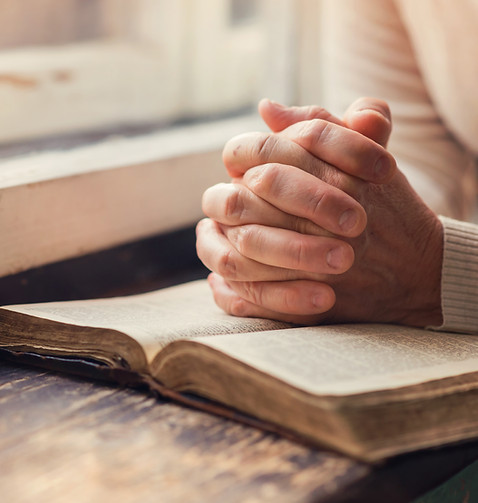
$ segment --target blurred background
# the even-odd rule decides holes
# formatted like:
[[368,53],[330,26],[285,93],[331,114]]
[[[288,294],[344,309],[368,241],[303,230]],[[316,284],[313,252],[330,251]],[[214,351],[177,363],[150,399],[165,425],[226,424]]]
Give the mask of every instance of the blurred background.
[[[264,96],[287,104],[320,103],[320,42],[321,0],[0,0],[0,230],[0,277],[11,277],[11,283],[3,286],[4,303],[102,295],[118,285],[118,270],[135,269],[124,283],[149,282],[151,278],[164,276],[164,270],[184,270],[189,263],[198,268],[194,247],[194,224],[202,217],[201,196],[208,186],[229,180],[220,155],[225,142],[233,136],[248,131],[267,128],[257,115],[257,103]],[[143,241],[138,252],[119,250],[120,260],[100,259],[97,267],[71,265],[67,271],[45,273],[42,266]],[[82,290],[103,282],[106,290]],[[161,241],[166,233],[175,233],[167,243]],[[77,269],[84,271],[78,276],[71,276]],[[106,278],[101,282],[98,271]],[[48,298],[46,284],[51,286]]]
[[55,136],[89,132],[166,126],[191,121],[209,120],[254,112],[258,100],[265,96],[288,103],[318,102],[320,98],[319,44],[320,24],[320,0],[0,0],[0,146]]

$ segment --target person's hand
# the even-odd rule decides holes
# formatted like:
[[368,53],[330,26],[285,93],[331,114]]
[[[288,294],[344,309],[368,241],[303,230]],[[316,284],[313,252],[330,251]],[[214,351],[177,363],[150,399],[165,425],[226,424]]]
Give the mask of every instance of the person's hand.
[[[387,107],[383,102],[365,100],[354,104],[341,122],[318,108],[288,109],[266,102],[261,104],[261,114],[276,133],[244,135],[229,142],[224,153],[226,168],[240,183],[216,186],[205,193],[204,211],[215,220],[204,220],[198,228],[198,253],[207,266],[216,273],[209,277],[217,304],[230,313],[245,316],[259,316],[303,323],[316,323],[324,321],[390,321],[421,326],[440,322],[439,292],[441,257],[441,225],[410,187],[401,173],[396,172],[393,159],[379,144],[385,145],[390,132],[390,119]],[[382,170],[371,169],[378,159],[385,164]],[[373,138],[376,143],[347,128],[351,127]],[[361,180],[357,176],[373,182],[391,182],[381,185]],[[310,120],[311,115],[323,118]]]

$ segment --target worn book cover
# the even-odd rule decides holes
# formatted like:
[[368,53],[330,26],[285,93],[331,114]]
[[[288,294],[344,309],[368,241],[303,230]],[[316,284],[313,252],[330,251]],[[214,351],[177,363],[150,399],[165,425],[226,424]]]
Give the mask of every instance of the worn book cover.
[[56,368],[73,371],[90,366],[113,379],[147,384],[151,389],[189,404],[238,418],[320,445],[324,445],[364,460],[375,461],[404,452],[478,437],[478,338],[470,335],[441,333],[398,326],[365,324],[299,327],[269,320],[231,317],[215,306],[206,281],[202,280],[149,293],[118,298],[9,306],[0,309],[0,348],[11,355],[28,355],[42,364],[57,362]]

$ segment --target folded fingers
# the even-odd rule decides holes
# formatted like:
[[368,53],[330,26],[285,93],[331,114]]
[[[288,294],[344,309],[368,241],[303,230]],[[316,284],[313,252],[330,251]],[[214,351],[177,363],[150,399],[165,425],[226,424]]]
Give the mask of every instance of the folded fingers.
[[328,232],[308,219],[299,217],[283,211],[257,195],[244,185],[237,183],[221,183],[208,188],[203,195],[202,204],[203,212],[209,217],[220,223],[232,226],[248,224],[260,224],[268,226],[289,229],[302,233],[317,235],[327,235]]
[[[255,224],[250,224],[239,226],[229,226],[219,225],[228,241],[242,256],[260,263],[284,269],[288,269],[319,274],[341,274],[345,272],[353,265],[354,257],[353,248],[347,243],[337,238],[325,236],[314,236],[298,233],[294,231]],[[255,279],[252,275],[250,279]]]
[[344,172],[367,181],[375,183],[388,183],[396,170],[396,163],[393,156],[381,145],[360,133],[343,126],[321,119],[314,119],[293,124],[280,133],[293,141],[318,158]]
[[302,276],[306,276],[307,274],[258,262],[241,254],[232,244],[224,234],[219,223],[209,219],[203,219],[198,224],[196,230],[197,237],[196,242],[197,254],[206,267],[227,279],[241,281],[255,280],[260,281],[279,281],[288,280]]
[[298,168],[277,164],[269,164],[252,168],[242,177],[242,183],[246,186],[255,194],[270,204],[286,213],[309,220],[318,226],[338,236],[351,237],[356,237],[364,231],[367,221],[367,216],[365,210],[354,198],[335,187]]
[[302,233],[316,235],[327,235],[331,233],[342,237],[356,237],[362,233],[366,226],[367,216],[364,209],[353,197],[305,172],[298,168],[277,164],[268,164],[252,168],[245,174],[240,183],[226,184],[219,184],[208,189],[203,196],[203,210],[207,216],[223,224],[230,225],[259,224],[293,230]]
[[265,132],[246,133],[232,138],[226,145],[223,152],[224,163],[231,177],[240,177],[251,167],[268,163],[278,163],[296,166],[325,181],[333,183],[339,181],[344,190],[353,185],[352,180],[356,178],[375,183],[387,183],[396,171],[396,164],[392,155],[382,146],[362,134],[335,123],[322,119],[312,119],[293,124],[279,133]]
[[250,168],[259,165],[275,162],[288,165],[299,166],[304,170],[311,173],[320,173],[323,177],[329,169],[334,169],[310,153],[300,145],[283,135],[269,132],[249,132],[234,137],[227,142],[223,150],[223,162],[231,178],[240,177]]
[[305,235],[292,231],[251,224],[243,226],[228,227],[209,219],[204,219],[197,225],[197,239],[196,243],[198,256],[209,269],[229,280],[240,281],[280,281],[298,279],[320,279],[325,274],[341,274],[353,266],[354,252],[349,244],[335,238]]
[[226,312],[234,316],[251,317],[260,317],[307,325],[318,323],[322,315],[332,308],[335,302],[335,295],[333,289],[326,284],[312,281],[268,282],[234,282],[228,281],[213,272],[208,278],[216,304]]

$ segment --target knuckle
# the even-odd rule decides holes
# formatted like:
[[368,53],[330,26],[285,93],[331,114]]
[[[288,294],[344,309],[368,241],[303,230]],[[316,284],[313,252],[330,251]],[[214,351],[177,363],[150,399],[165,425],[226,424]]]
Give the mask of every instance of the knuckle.
[[[371,140],[365,142],[361,142],[360,146],[357,146],[356,152],[352,164],[353,173],[361,178],[373,180],[377,179],[379,180],[385,177],[393,171],[394,160],[393,156],[378,144]],[[379,161],[386,171],[384,173],[380,172],[377,173],[374,168]]]
[[321,216],[323,213],[322,209],[327,201],[330,199],[330,190],[325,189],[323,190],[317,190],[312,193],[311,198],[310,204],[307,206],[310,208],[311,214],[310,212],[311,217],[314,222],[320,221]]
[[262,164],[269,161],[272,157],[273,153],[276,148],[277,144],[277,136],[271,133],[266,133],[259,137],[255,143],[252,154],[254,159],[257,159],[258,163]]
[[226,310],[229,314],[240,317],[244,317],[249,314],[248,305],[246,301],[240,297],[234,296],[229,303]]
[[244,294],[245,298],[251,302],[257,305],[262,305],[262,289],[260,284],[256,282],[247,281],[242,283],[242,287]]
[[356,166],[355,167],[356,171],[360,172],[365,171],[372,162],[382,154],[382,149],[379,145],[374,142],[370,140],[371,141],[363,141],[359,143],[355,146],[356,151],[356,155],[349,161],[355,161]]
[[290,229],[298,233],[303,234],[313,234],[318,231],[317,227],[314,223],[307,219],[300,217],[291,216],[290,223],[289,225]]
[[252,227],[248,226],[239,227],[235,229],[234,236],[234,245],[238,252],[242,254],[246,254],[248,249],[253,246],[254,234]]
[[281,166],[274,163],[268,163],[256,168],[253,173],[253,177],[248,179],[248,185],[255,194],[261,196],[265,195],[280,196],[282,186],[281,183]]
[[282,309],[286,312],[292,314],[296,314],[297,308],[297,289],[290,287],[283,289],[282,296],[282,305],[283,303]]
[[231,250],[227,250],[219,255],[217,266],[217,273],[221,276],[226,279],[234,280],[237,275],[237,267],[235,253]]
[[245,209],[243,200],[241,192],[235,187],[231,187],[228,192],[225,198],[224,203],[223,209],[225,217],[229,220],[234,221],[240,221]]
[[391,121],[391,111],[389,106],[387,102],[381,99],[375,98],[374,99],[372,105],[372,109],[376,110],[378,113],[382,114],[385,119],[389,121]]
[[303,268],[308,255],[308,247],[305,241],[302,237],[298,237],[287,244],[286,251],[291,268],[297,269],[301,269]]
[[312,105],[308,107],[307,113],[307,117],[310,119],[319,119],[328,120],[331,116],[331,114],[324,108],[320,106],[316,105]]
[[313,119],[307,123],[306,127],[302,130],[302,136],[310,142],[310,144],[323,143],[328,141],[332,135],[334,130],[332,123],[322,119]]

